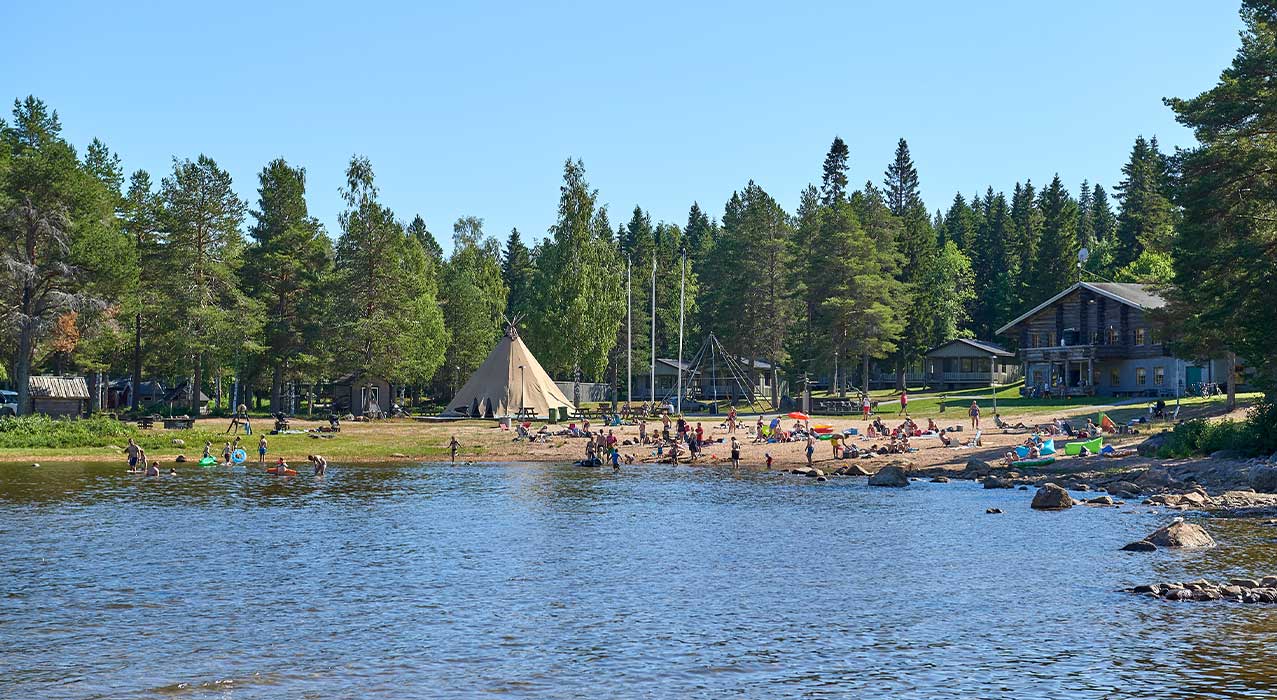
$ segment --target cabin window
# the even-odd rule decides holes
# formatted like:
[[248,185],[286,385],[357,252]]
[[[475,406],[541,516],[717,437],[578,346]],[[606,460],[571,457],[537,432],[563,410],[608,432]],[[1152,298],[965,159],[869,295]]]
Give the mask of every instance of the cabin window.
[[1120,368],[1116,367],[1110,368],[1110,386],[1120,386],[1121,382],[1121,375]]
[[1136,384],[1140,386],[1145,386],[1147,383],[1147,372],[1146,368],[1140,367],[1136,371]]
[[1146,337],[1146,329],[1141,327],[1134,330],[1134,344],[1138,346],[1145,345]]
[[1150,329],[1149,334],[1149,341],[1151,345],[1157,345],[1162,342],[1161,337],[1161,331],[1155,327]]
[[963,373],[968,373],[973,372],[973,358],[965,357],[961,358],[960,365],[960,371]]
[[1119,334],[1117,329],[1113,327],[1109,327],[1107,331],[1107,337],[1106,344],[1111,345],[1115,345],[1119,344]]
[[1154,367],[1154,384],[1159,386],[1164,385],[1165,381],[1165,374],[1164,367],[1160,366]]
[[1047,332],[1047,340],[1046,344],[1049,348],[1056,345],[1056,335],[1054,331]]
[[1035,370],[1033,373],[1034,383],[1033,381],[1034,386],[1044,386],[1043,374],[1042,370]]

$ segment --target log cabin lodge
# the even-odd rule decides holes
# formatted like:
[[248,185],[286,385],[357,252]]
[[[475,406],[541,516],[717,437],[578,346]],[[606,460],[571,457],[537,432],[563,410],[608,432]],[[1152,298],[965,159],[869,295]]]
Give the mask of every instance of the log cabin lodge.
[[1104,283],[1078,282],[998,329],[997,334],[1017,341],[1026,387],[1064,395],[1176,396],[1203,382],[1227,383],[1229,374],[1225,359],[1198,361],[1172,356],[1164,346],[1158,324],[1148,317],[1148,312],[1164,307],[1166,301],[1146,285],[1130,283]]

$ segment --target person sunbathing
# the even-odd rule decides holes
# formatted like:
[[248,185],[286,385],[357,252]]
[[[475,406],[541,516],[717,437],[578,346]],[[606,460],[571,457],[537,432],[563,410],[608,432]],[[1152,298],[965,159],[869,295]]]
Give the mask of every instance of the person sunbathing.
[[948,437],[946,431],[940,431],[937,433],[939,439],[941,443],[944,447],[950,447],[952,444],[952,439]]
[[1022,422],[1013,425],[1002,420],[999,414],[995,413],[994,416],[995,426],[1004,430],[1023,430],[1030,428]]

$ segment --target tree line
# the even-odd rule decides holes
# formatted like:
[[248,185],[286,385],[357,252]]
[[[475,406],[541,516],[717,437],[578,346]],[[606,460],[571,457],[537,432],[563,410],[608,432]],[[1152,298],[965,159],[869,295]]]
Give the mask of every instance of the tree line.
[[[184,378],[222,399],[228,377],[269,394],[272,408],[281,409],[285,383],[309,384],[359,370],[442,401],[482,362],[502,331],[502,317],[522,319],[524,338],[552,375],[623,383],[628,329],[636,371],[677,352],[680,280],[685,282],[684,312],[690,346],[712,332],[733,352],[782,367],[790,379],[822,375],[840,383],[865,380],[871,360],[895,370],[898,383],[928,348],[959,336],[994,340],[997,328],[1081,278],[1159,284],[1171,301],[1170,335],[1184,352],[1204,357],[1227,348],[1253,360],[1262,386],[1271,386],[1273,329],[1267,318],[1274,272],[1274,190],[1271,185],[1273,106],[1260,98],[1276,64],[1273,10],[1257,1],[1243,3],[1244,46],[1218,86],[1193,99],[1167,101],[1182,123],[1196,130],[1199,147],[1166,155],[1155,138],[1138,137],[1112,191],[1086,180],[1071,189],[1057,174],[1039,186],[1026,177],[1009,191],[958,192],[946,208],[929,209],[920,196],[920,176],[904,138],[881,175],[852,190],[852,155],[837,136],[791,212],[752,179],[732,194],[717,217],[694,202],[684,223],[656,221],[640,206],[615,225],[578,159],[565,161],[556,221],[544,238],[530,243],[515,228],[499,243],[475,216],[456,220],[448,257],[420,214],[407,220],[381,203],[371,162],[355,155],[347,169],[338,231],[330,233],[307,211],[306,170],[277,158],[261,168],[255,206],[239,200],[228,174],[210,157],[178,158],[158,182],[141,169],[125,178],[118,156],[96,138],[80,153],[62,137],[58,114],[34,96],[15,101],[11,121],[0,122],[0,268],[7,374],[23,397],[32,370]],[[627,279],[634,298],[627,321]]]

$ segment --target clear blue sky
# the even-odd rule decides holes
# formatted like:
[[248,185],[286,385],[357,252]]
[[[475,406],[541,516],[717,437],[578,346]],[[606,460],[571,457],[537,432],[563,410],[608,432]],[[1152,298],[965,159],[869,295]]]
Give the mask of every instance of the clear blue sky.
[[657,219],[683,224],[693,199],[717,219],[729,194],[753,178],[792,211],[805,184],[818,180],[824,154],[835,133],[849,142],[853,184],[880,180],[899,136],[909,140],[929,208],[947,207],[956,191],[1008,190],[1025,177],[1042,184],[1058,171],[1073,190],[1084,177],[1112,188],[1136,134],[1157,135],[1167,148],[1192,142],[1160,98],[1195,94],[1212,85],[1238,45],[1237,3],[1227,0],[1076,0],[1070,3],[909,1],[717,4],[661,1],[603,8],[603,3],[296,3],[230,1],[213,3],[56,2],[11,4],[0,12],[7,26],[0,62],[0,97],[38,95],[60,112],[66,135],[81,148],[95,135],[121,154],[126,170],[145,168],[157,179],[171,169],[171,158],[208,154],[230,171],[244,200],[255,204],[256,172],[279,155],[307,169],[311,209],[336,236],[343,170],[353,152],[370,157],[385,201],[405,221],[420,212],[446,249],[451,245],[451,223],[462,214],[483,217],[487,233],[503,238],[512,226],[539,240],[554,219],[563,161],[578,156],[617,224],[639,203]]

